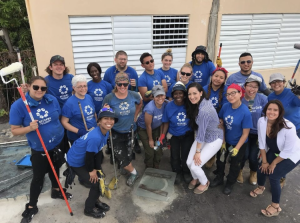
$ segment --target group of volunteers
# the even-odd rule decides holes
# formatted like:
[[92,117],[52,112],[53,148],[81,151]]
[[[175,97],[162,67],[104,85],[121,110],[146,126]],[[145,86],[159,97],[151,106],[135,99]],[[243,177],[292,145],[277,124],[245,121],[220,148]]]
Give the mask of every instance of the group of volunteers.
[[[39,129],[57,173],[64,161],[57,158],[66,156],[66,162],[70,171],[77,175],[80,183],[90,189],[85,205],[84,214],[96,218],[103,218],[110,207],[99,200],[100,193],[98,179],[98,170],[103,171],[101,165],[104,158],[102,148],[107,145],[106,153],[115,156],[121,174],[127,175],[126,185],[132,186],[140,176],[134,165],[134,152],[141,153],[137,138],[143,144],[145,168],[159,168],[164,147],[170,147],[170,162],[172,171],[177,173],[175,183],[179,185],[183,180],[195,194],[201,194],[209,188],[224,184],[225,169],[227,159],[230,166],[223,192],[226,196],[232,193],[235,182],[243,183],[243,169],[247,160],[249,160],[250,173],[249,184],[258,186],[249,193],[254,198],[264,193],[266,177],[270,179],[272,202],[266,209],[261,210],[262,214],[268,217],[276,216],[282,211],[279,205],[281,191],[288,173],[300,163],[300,96],[285,87],[286,79],[281,73],[271,74],[269,82],[272,92],[268,88],[261,74],[252,71],[253,59],[251,54],[246,52],[240,55],[239,60],[240,71],[229,76],[219,57],[216,66],[212,63],[204,46],[198,46],[192,54],[192,61],[183,65],[179,71],[171,67],[173,59],[172,49],[167,50],[161,57],[162,65],[161,69],[154,69],[155,65],[152,55],[144,52],[140,58],[141,66],[145,69],[139,78],[134,68],[127,65],[128,57],[126,51],[118,51],[115,56],[115,65],[107,69],[102,80],[101,76],[102,70],[98,63],[90,63],[86,69],[92,80],[88,81],[84,75],[71,75],[65,64],[64,58],[58,55],[52,57],[46,71],[49,75],[44,78],[39,76],[33,77],[23,89],[26,93],[26,98],[35,120],[31,121],[30,117],[21,99],[17,100],[11,107],[9,121],[13,135],[26,134],[31,151],[31,159],[33,171],[33,177],[30,188],[30,198],[22,214],[24,222],[29,222],[38,211],[37,204],[39,195],[42,189],[44,176],[47,172],[52,183],[51,198],[63,198],[35,130]],[[210,182],[203,169],[205,165],[209,169],[216,161],[216,169],[212,172],[217,176]],[[65,191],[67,198],[72,198],[71,194]],[[108,137],[112,138],[113,146],[109,142]]]

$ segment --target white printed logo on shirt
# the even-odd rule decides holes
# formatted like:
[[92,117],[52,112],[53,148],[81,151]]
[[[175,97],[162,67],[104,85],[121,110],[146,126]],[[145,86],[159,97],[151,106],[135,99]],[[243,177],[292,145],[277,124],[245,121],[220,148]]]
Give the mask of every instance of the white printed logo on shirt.
[[59,91],[63,96],[63,94],[67,94],[68,90],[68,87],[66,85],[62,85],[59,87]]
[[84,107],[85,112],[87,115],[91,115],[93,113],[93,109],[88,105]]
[[201,79],[202,75],[203,75],[201,71],[199,70],[200,71],[196,71],[195,74],[196,79]]
[[126,102],[122,102],[119,106],[120,109],[124,111],[124,110],[128,110],[129,106],[130,105]]
[[232,129],[231,124],[232,124],[234,119],[233,116],[228,115],[228,116],[225,117],[226,126],[228,130],[231,130]]
[[216,106],[218,102],[218,98],[217,97],[213,97],[210,99],[214,107],[215,106]]
[[179,112],[177,116],[178,117],[176,117],[179,122],[185,122],[185,120],[186,116],[184,112]]
[[36,115],[40,118],[42,119],[48,117],[48,111],[43,108],[39,109],[38,108]]
[[153,83],[153,87],[157,85],[160,85],[160,82],[158,80],[154,80]]
[[95,96],[99,96],[98,97],[102,96],[103,92],[100,88],[96,89],[94,91]]
[[171,79],[169,76],[170,75],[165,75],[166,82],[169,83]]

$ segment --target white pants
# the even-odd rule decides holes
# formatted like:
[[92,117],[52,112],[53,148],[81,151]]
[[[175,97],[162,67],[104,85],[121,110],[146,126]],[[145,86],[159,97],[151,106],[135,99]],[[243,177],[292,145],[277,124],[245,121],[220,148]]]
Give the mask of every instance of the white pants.
[[196,152],[197,141],[195,140],[190,150],[189,155],[187,161],[187,165],[189,168],[191,172],[193,179],[198,179],[201,184],[201,185],[205,185],[208,181],[208,180],[202,168],[206,162],[210,160],[219,150],[221,147],[223,141],[222,139],[218,139],[210,143],[204,143],[201,145],[201,149],[202,148],[200,157],[201,163],[198,167],[195,163],[193,159]]

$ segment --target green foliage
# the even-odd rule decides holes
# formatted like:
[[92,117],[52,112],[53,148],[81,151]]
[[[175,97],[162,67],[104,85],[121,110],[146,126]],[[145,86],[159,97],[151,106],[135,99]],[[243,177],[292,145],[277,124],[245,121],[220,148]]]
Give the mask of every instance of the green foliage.
[[[0,29],[5,27],[8,31],[12,46],[17,46],[21,49],[19,50],[33,49],[33,46],[31,34],[26,7],[25,0],[0,0]],[[6,44],[0,41],[0,52],[6,50],[7,50]]]
[[5,116],[3,115],[8,115],[8,112],[4,110],[6,109],[1,109],[0,112],[0,117]]

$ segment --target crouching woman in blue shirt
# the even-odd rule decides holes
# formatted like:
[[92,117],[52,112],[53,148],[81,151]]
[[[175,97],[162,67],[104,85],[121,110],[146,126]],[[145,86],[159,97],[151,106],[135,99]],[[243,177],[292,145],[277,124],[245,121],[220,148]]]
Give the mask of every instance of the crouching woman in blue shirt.
[[272,196],[272,203],[265,209],[261,210],[261,213],[267,217],[277,216],[282,210],[279,205],[281,193],[280,179],[295,168],[300,162],[300,139],[298,138],[295,125],[291,122],[283,118],[284,114],[284,108],[282,104],[279,100],[270,100],[264,108],[263,113],[266,114],[257,121],[259,147],[261,152],[262,162],[257,173],[258,187],[254,190],[250,192],[250,196],[256,197],[264,192],[265,188],[265,182],[268,175],[269,177]]
[[[62,163],[59,164],[54,161],[54,153],[61,151],[60,149],[64,134],[64,129],[60,122],[59,117],[61,114],[61,110],[58,102],[56,98],[50,94],[46,94],[47,88],[45,79],[39,76],[35,76],[29,82],[29,90],[25,97],[31,110],[33,116],[35,120],[32,121],[21,98],[14,102],[10,110],[10,118],[9,122],[11,126],[11,131],[13,135],[22,135],[26,134],[26,137],[31,148],[31,160],[33,172],[33,177],[30,188],[30,194],[29,203],[26,203],[25,210],[22,214],[24,222],[30,222],[32,218],[38,211],[37,204],[39,196],[43,186],[44,178],[45,174],[48,173],[52,185],[51,196],[53,199],[58,198],[63,199],[62,193],[59,191],[59,187],[43,149],[42,145],[35,130],[36,130],[38,127],[44,142],[57,173],[59,173],[59,168]],[[66,193],[67,198],[71,198],[72,194]]]
[[99,200],[100,193],[98,179],[97,171],[102,169],[101,166],[101,151],[104,145],[106,145],[109,135],[109,131],[114,125],[118,121],[113,110],[109,108],[104,108],[99,111],[97,123],[97,127],[83,136],[76,140],[70,149],[67,154],[67,162],[70,167],[79,177],[85,184],[89,184],[91,186],[88,197],[85,202],[84,214],[96,218],[101,218],[105,216],[105,211],[108,211],[110,208],[107,204],[103,203]]

